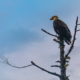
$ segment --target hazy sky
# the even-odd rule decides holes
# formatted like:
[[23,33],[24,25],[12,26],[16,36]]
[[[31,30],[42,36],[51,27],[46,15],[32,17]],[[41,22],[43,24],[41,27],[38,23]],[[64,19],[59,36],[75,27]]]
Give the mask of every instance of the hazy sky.
[[[31,64],[30,61],[33,61],[40,66],[52,72],[56,72],[56,73],[60,74],[60,69],[58,68],[51,68],[50,66],[54,64],[54,65],[58,64],[59,66],[59,63],[55,63],[55,61],[59,60],[60,56],[59,50],[59,46],[57,43],[53,42],[54,37],[48,35],[41,31],[41,27],[42,28],[54,34],[56,34],[55,33],[53,29],[53,22],[49,19],[54,15],[58,15],[59,18],[65,22],[68,26],[73,36],[74,32],[75,23],[77,15],[79,18],[79,24],[80,22],[80,0],[0,0],[0,53],[3,53],[5,57],[9,57],[9,60],[11,64],[18,66],[22,66],[26,65]],[[33,66],[27,68],[21,69],[17,69],[7,65],[3,64],[0,63],[0,80],[56,80],[54,79],[59,80],[59,78],[55,76],[49,74]],[[69,66],[67,70],[67,76],[70,75],[70,80],[79,80],[80,78],[80,36],[80,32],[78,32],[76,37],[77,39],[75,43],[74,48],[70,55],[71,58]],[[68,46],[65,42],[66,46],[65,48],[65,52],[66,54],[70,46]],[[80,29],[80,26],[78,26],[78,29]]]

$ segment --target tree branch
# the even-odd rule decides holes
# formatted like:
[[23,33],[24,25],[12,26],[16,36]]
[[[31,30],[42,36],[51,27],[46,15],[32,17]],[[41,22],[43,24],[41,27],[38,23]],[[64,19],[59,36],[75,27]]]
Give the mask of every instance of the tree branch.
[[79,25],[80,25],[80,24],[76,24]]
[[60,66],[56,65],[51,65],[51,67],[57,67],[62,68]]
[[[62,62],[58,60],[58,61],[55,62],[61,63]],[[65,60],[65,62],[69,63],[69,61]]]
[[48,73],[59,77],[60,79],[61,76],[59,74],[51,72],[43,68],[42,68],[34,63],[35,62],[31,61],[32,64],[42,70]]
[[31,66],[32,66],[32,64],[25,66],[19,67],[12,65],[7,61],[7,63],[5,63],[15,68],[25,68]]
[[65,56],[66,58],[72,50],[74,46],[73,46],[76,39],[75,36],[76,38],[77,26],[78,24],[79,26],[78,21],[78,16],[76,20],[76,25],[74,30],[74,34],[72,43],[68,52]]
[[54,41],[60,44],[61,42],[55,39],[53,39]]
[[55,62],[61,63],[62,62],[58,60],[58,61]]
[[78,30],[75,31],[80,31],[80,29]]
[[50,35],[58,38],[58,36],[56,35],[54,35],[50,33],[43,29],[41,29],[42,31]]
[[26,66],[18,67],[13,65],[9,63],[8,58],[6,58],[2,55],[0,53],[0,57],[3,61],[2,62],[0,61],[2,63],[4,63],[11,66],[15,68],[25,68],[33,65],[31,64]]

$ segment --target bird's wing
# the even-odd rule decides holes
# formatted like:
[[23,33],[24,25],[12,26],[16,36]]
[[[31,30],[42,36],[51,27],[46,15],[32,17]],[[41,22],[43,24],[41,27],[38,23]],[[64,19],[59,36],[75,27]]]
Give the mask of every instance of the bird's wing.
[[[71,38],[71,36],[72,38],[71,33],[69,29],[66,24],[62,21],[61,20],[57,20],[53,23],[55,23],[54,26],[54,27],[59,29],[60,30],[64,32],[62,33],[66,33],[67,32],[69,37]],[[58,26],[60,27],[55,27]]]

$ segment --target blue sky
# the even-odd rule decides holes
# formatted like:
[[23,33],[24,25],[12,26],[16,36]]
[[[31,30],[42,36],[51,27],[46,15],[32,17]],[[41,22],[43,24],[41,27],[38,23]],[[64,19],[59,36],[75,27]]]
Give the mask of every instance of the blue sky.
[[[54,15],[58,15],[58,17],[66,23],[71,31],[72,35],[73,35],[74,32],[75,22],[77,16],[80,17],[80,0],[0,0],[0,53],[3,53],[7,58],[8,56],[10,61],[18,66],[22,66],[25,65],[30,64],[31,59],[39,65],[45,68],[54,72],[60,73],[60,70],[56,68],[50,68],[50,67],[53,63],[54,65],[56,60],[59,60],[59,50],[58,46],[59,46],[57,43],[53,42],[53,37],[50,36],[42,32],[41,29],[42,28],[54,34],[55,34],[54,30],[53,29],[53,22],[49,19]],[[32,80],[44,80],[51,80],[55,79],[58,80],[58,78],[54,76],[48,74],[40,70],[33,66],[28,68],[22,69],[16,69],[9,66],[4,66],[4,64],[0,64],[0,70],[1,68],[0,76],[1,74],[0,80],[27,80],[25,79]],[[78,32],[76,38],[77,36],[77,40],[76,40],[74,49],[71,53],[70,56],[72,57],[70,63],[70,65],[67,72],[68,75],[72,75],[70,77],[70,79],[76,80],[75,79],[79,80],[80,76],[79,70],[80,64],[79,53],[80,43],[79,45],[80,37],[79,39],[80,32]],[[69,48],[69,47],[70,46],[66,45],[65,51],[66,53]],[[80,23],[80,19],[79,17],[79,21]],[[79,26],[78,27],[80,30]],[[76,53],[77,55],[74,54]],[[76,59],[76,63],[75,61]]]
[[[42,35],[40,34],[41,32],[41,28],[52,29],[52,27],[50,28],[50,27],[52,23],[50,20],[49,20],[52,15],[56,15],[60,16],[60,18],[65,20],[66,21],[68,17],[70,20],[70,16],[75,15],[74,17],[76,17],[75,13],[80,14],[76,12],[78,11],[79,13],[78,6],[79,8],[79,3],[77,2],[67,1],[63,1],[63,0],[60,2],[56,0],[52,0],[48,1],[44,0],[1,0],[0,3],[1,4],[0,7],[0,26],[1,30],[0,28],[1,36],[0,34],[1,39],[0,43],[1,43],[0,51],[6,52],[7,54],[7,51],[16,50],[20,45],[24,45],[32,42],[42,41],[43,39]],[[77,3],[77,8],[76,6]],[[10,49],[11,48],[13,49]]]

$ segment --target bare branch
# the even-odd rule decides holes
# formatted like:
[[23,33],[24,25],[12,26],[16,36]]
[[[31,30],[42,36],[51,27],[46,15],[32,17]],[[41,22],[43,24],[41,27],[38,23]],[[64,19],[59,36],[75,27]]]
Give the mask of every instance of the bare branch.
[[55,39],[53,39],[54,41],[60,44],[61,42]]
[[80,24],[76,24],[79,25],[80,25]]
[[34,63],[35,62],[31,61],[32,64],[42,70],[48,73],[59,77],[60,79],[61,76],[59,74],[51,72],[43,68],[42,68]]
[[6,63],[7,59],[8,58],[6,58],[2,55],[0,53],[0,58],[4,61],[0,61],[2,63]]
[[42,31],[50,35],[58,38],[58,36],[56,35],[54,35],[50,33],[43,29],[41,29]]
[[[61,63],[62,62],[58,60],[58,61],[55,62]],[[70,62],[66,60],[65,62],[69,63],[67,62]]]
[[25,68],[31,66],[32,66],[32,64],[25,66],[19,67],[12,65],[7,61],[7,64],[15,68]]
[[59,67],[60,69],[60,66],[56,65],[51,65],[51,67]]
[[13,65],[9,63],[8,58],[6,58],[2,55],[0,53],[0,57],[3,61],[2,62],[0,61],[2,63],[4,63],[13,67],[18,68],[25,68],[33,65],[31,64],[26,66],[18,67]]
[[[61,61],[57,60],[59,61],[54,62],[57,63],[55,62],[61,63]],[[69,63],[67,62],[70,62],[66,60],[65,62]]]
[[58,60],[58,61],[55,62],[61,63],[62,62]]
[[78,30],[75,31],[80,31],[80,29]]
[[66,58],[72,50],[74,46],[73,46],[76,39],[75,36],[76,38],[76,34],[77,30],[76,32],[77,28],[77,25],[79,25],[78,22],[78,16],[76,20],[76,25],[74,30],[74,34],[72,43],[68,52],[65,56]]

